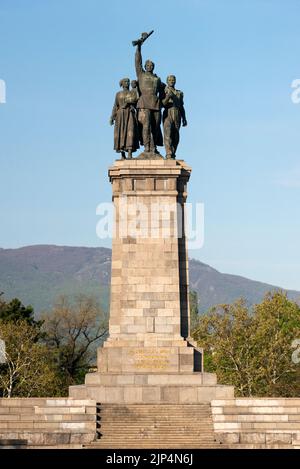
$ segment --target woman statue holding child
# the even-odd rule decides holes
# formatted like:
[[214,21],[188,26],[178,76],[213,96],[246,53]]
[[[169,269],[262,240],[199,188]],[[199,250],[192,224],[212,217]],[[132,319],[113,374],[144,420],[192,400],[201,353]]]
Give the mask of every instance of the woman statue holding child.
[[132,80],[131,85],[132,89],[130,91],[130,80],[127,78],[122,78],[119,83],[123,90],[118,92],[116,95],[111,117],[110,120],[110,124],[114,126],[114,150],[119,153],[121,153],[122,159],[126,158],[126,152],[128,152],[128,158],[132,158],[132,153],[136,151],[139,147],[138,123],[137,120],[135,107],[138,100],[137,82]]

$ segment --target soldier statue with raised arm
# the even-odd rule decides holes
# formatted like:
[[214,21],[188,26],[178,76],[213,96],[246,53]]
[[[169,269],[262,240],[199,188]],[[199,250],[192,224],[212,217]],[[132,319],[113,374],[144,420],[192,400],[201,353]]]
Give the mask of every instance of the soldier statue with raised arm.
[[159,77],[153,73],[154,67],[154,63],[150,60],[145,61],[145,70],[142,65],[142,59],[141,48],[144,41],[151,35],[153,31],[149,33],[142,33],[141,39],[132,42],[135,47],[136,45],[135,64],[136,72],[140,95],[137,104],[137,114],[140,130],[140,142],[144,147],[144,151],[147,153],[158,153],[157,146],[163,146],[163,139],[160,126],[161,122],[161,99],[164,87]]
[[[132,89],[129,91],[129,79],[121,80],[120,84],[123,88],[122,92],[117,93],[115,103],[110,121],[111,124],[115,124],[114,133],[114,148],[125,160],[128,151],[128,158],[132,158],[132,153],[143,144],[145,150],[137,158],[152,159],[162,158],[156,147],[165,145],[166,159],[175,158],[179,140],[180,127],[187,125],[182,91],[175,89],[176,77],[172,75],[167,76],[167,84],[162,83],[160,78],[154,72],[154,63],[147,59],[143,68],[141,48],[144,42],[154,31],[147,33],[142,33],[140,39],[131,42],[136,47],[135,64],[137,79],[132,81]],[[161,120],[163,120],[163,126],[164,138],[161,129]],[[163,108],[163,117],[161,114]]]

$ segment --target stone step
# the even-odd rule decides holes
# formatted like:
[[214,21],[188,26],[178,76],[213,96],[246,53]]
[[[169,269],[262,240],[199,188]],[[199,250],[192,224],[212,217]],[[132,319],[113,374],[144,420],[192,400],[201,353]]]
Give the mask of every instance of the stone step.
[[213,440],[189,440],[187,437],[185,440],[181,439],[169,439],[169,440],[158,438],[148,438],[150,439],[136,440],[126,440],[128,441],[110,439],[104,440],[100,442],[101,446],[105,445],[124,446],[130,446],[134,445],[139,446],[146,445],[178,445],[180,444],[194,446],[203,444],[210,445],[218,445],[218,443]]
[[100,442],[106,442],[106,443],[110,442],[114,444],[128,444],[134,442],[138,443],[145,442],[160,442],[160,444],[164,444],[166,442],[173,442],[171,443],[180,442],[192,444],[204,442],[209,443],[220,444],[212,438],[187,438],[189,437],[181,438],[177,437],[165,439],[167,438],[162,438],[159,436],[154,436],[147,438],[146,437],[142,438],[129,438],[123,439],[119,438],[115,438],[112,436],[106,438],[100,439]]
[[[118,424],[123,421],[129,423],[135,423],[137,424],[146,422],[149,423],[175,423],[173,424],[179,423],[183,421],[190,422],[193,418],[188,418],[185,414],[180,417],[174,418],[166,416],[167,417],[156,416],[154,415],[153,417],[148,415],[144,418],[142,416],[135,418],[128,418],[121,416],[119,419],[115,418],[106,418],[100,417],[99,421],[114,424]],[[207,418],[203,419],[199,418],[196,418],[192,420],[198,424],[205,424],[210,423],[212,424],[211,420]]]
[[163,424],[157,423],[125,424],[114,425],[110,425],[109,423],[99,425],[102,431],[108,431],[110,430],[115,431],[119,429],[126,429],[130,431],[141,429],[150,430],[168,429],[172,428],[172,431],[184,431],[189,430],[209,431],[213,431],[213,427],[209,425],[203,425],[191,424],[193,425],[179,423],[176,425],[171,425],[167,423]]
[[106,437],[110,438],[111,436],[115,438],[122,439],[129,437],[132,437],[140,439],[146,437],[161,437],[161,435],[169,436],[171,438],[188,438],[186,437],[193,438],[204,438],[208,437],[210,438],[215,437],[213,432],[197,432],[199,433],[192,432],[188,432],[188,429],[184,431],[178,432],[170,432],[166,435],[165,431],[159,431],[153,430],[153,431],[141,429],[137,429],[142,431],[136,432],[130,431],[125,434],[116,434],[116,432],[106,432],[104,433],[98,430],[97,429],[97,434],[101,435],[101,438],[106,438]]
[[45,445],[35,445],[31,444],[26,447],[29,449],[33,449],[31,450],[38,449],[46,449],[44,450],[51,449],[60,450],[64,449],[68,450],[73,449],[83,449],[83,444],[73,444],[69,443],[71,444],[67,444]]
[[[192,439],[211,438],[216,441],[216,438],[213,432],[208,432],[204,433],[204,432],[198,434],[193,432],[173,432],[175,433],[169,431],[168,433],[152,432],[142,431],[137,433],[131,432],[125,434],[120,432],[120,433],[113,432],[104,434],[97,430],[97,434],[101,435],[100,439],[107,438],[126,439],[130,437],[140,439],[154,437],[160,438],[162,434],[168,439],[168,438],[172,439],[177,438],[188,438]],[[249,442],[244,442],[247,443]]]
[[112,428],[116,429],[119,428],[128,428],[130,427],[135,428],[148,427],[146,428],[158,427],[158,426],[166,428],[193,428],[193,427],[201,429],[214,429],[210,422],[193,422],[171,421],[164,421],[159,420],[155,421],[151,420],[144,420],[146,421],[130,422],[131,421],[123,422],[123,421],[111,423],[112,422],[105,422],[97,421],[97,425],[102,426],[100,427],[105,429]]
[[[157,437],[166,436],[167,429],[164,431],[143,431],[142,429],[138,432],[128,432],[120,437],[120,439],[124,439],[124,435],[126,435],[126,438],[132,437],[134,438],[153,437]],[[194,431],[188,432],[190,431],[184,431],[182,432],[172,432],[170,437],[174,437],[183,438],[188,436],[191,438],[205,438],[203,437],[215,438],[213,431],[208,433],[201,432],[195,433]],[[116,434],[116,432],[101,432],[101,430],[96,432],[104,438],[109,437],[119,438]]]
[[100,410],[99,415],[108,416],[110,417],[119,415],[124,416],[128,416],[145,415],[143,416],[152,415],[160,415],[165,416],[163,415],[169,416],[167,415],[176,416],[174,415],[183,416],[188,415],[192,417],[197,416],[204,417],[212,415],[207,411],[196,411],[198,410],[192,411],[188,410],[187,412],[174,410],[149,410],[148,412],[145,410],[131,410],[133,409],[125,410],[120,410],[119,412],[117,408],[112,410],[108,410],[104,411]]
[[169,425],[159,426],[161,425],[149,426],[151,425],[129,426],[123,425],[119,427],[111,427],[107,426],[105,427],[101,427],[97,425],[97,431],[103,434],[111,433],[115,434],[120,431],[121,436],[122,434],[121,432],[126,430],[126,434],[133,434],[139,432],[164,432],[168,431],[172,435],[177,433],[182,434],[188,432],[192,435],[194,432],[198,432],[195,434],[214,434],[214,431],[212,427],[202,426],[203,427],[198,427],[194,425],[192,426],[180,426],[174,427]]
[[154,424],[168,424],[184,426],[193,425],[193,421],[195,425],[204,425],[211,424],[211,427],[213,427],[212,423],[208,418],[203,419],[199,419],[195,418],[192,422],[184,416],[181,418],[163,418],[159,416],[154,416],[153,418],[149,417],[145,418],[146,419],[140,418],[116,419],[100,419],[99,421],[102,425],[106,424],[118,426],[122,423],[127,424],[141,425],[145,424],[149,425]]
[[191,420],[199,422],[197,423],[212,421],[206,415],[205,417],[199,416],[192,416],[188,417],[183,414],[182,416],[160,415],[155,414],[151,415],[147,414],[147,415],[134,416],[130,415],[126,416],[127,415],[120,415],[118,419],[116,415],[110,416],[111,415],[104,416],[100,414],[99,418],[103,421],[115,422],[117,423],[123,420],[127,422],[131,421],[132,422],[137,422],[151,421],[156,422],[154,421],[173,422],[181,421],[183,420],[188,422]]
[[199,418],[196,416],[195,418],[189,417],[183,415],[178,417],[153,415],[154,416],[147,416],[146,415],[144,419],[143,416],[131,417],[126,418],[126,416],[122,417],[120,416],[118,420],[116,417],[111,418],[102,416],[97,418],[103,423],[119,424],[122,422],[139,424],[148,423],[170,423],[174,424],[187,422],[185,423],[188,424],[194,422],[198,424],[203,424],[212,423],[210,419],[206,417],[204,418]]
[[205,415],[210,414],[209,409],[180,409],[175,408],[173,409],[164,409],[162,404],[162,409],[141,409],[133,408],[135,409],[127,408],[100,409],[101,414],[111,414],[115,413],[122,414],[131,414],[129,413],[136,414],[134,413],[143,414],[147,414],[147,415],[152,413],[161,415],[164,414],[169,414],[174,415],[175,413],[185,415],[188,413],[192,415],[198,414]]
[[198,442],[197,444],[183,443],[180,442],[179,444],[171,442],[167,442],[163,443],[161,442],[152,442],[148,444],[144,442],[141,444],[136,444],[132,443],[128,445],[124,444],[116,444],[118,445],[112,443],[108,444],[96,444],[84,445],[84,449],[206,449],[204,448],[211,449],[226,449],[225,445],[212,444],[204,443],[202,444]]
[[[199,423],[203,423],[212,422],[206,415],[204,416],[192,415],[188,416],[185,414],[173,416],[171,415],[159,415],[155,414],[149,415],[150,414],[134,415],[128,415],[124,414],[124,415],[120,414],[118,419],[116,415],[111,415],[107,414],[107,415],[100,414],[99,418],[103,421],[110,422],[115,422],[117,423],[123,420],[127,422],[145,422],[149,421],[154,422],[158,421],[163,422],[181,422],[184,418],[187,422],[194,421]],[[223,422],[218,422],[218,424],[225,423]],[[229,421],[228,424],[232,424]]]
[[[160,414],[156,413],[143,413],[139,414],[127,413],[129,414],[123,413],[119,413],[121,414],[116,413],[108,414],[110,413],[104,414],[101,413],[97,414],[100,419],[107,421],[115,421],[117,422],[121,420],[132,421],[136,421],[140,420],[143,421],[148,420],[159,419],[163,421],[181,421],[183,418],[187,421],[191,420],[198,421],[198,422],[203,421],[203,422],[208,421],[212,422],[212,419],[206,414],[194,414],[196,413],[188,414],[183,413],[181,414],[173,415],[169,413],[164,413]],[[215,422],[219,424],[226,423],[232,423],[230,422]]]
[[179,416],[173,416],[165,415],[161,416],[156,414],[151,416],[147,415],[143,416],[128,416],[126,419],[126,416],[120,416],[119,419],[115,416],[109,417],[111,416],[102,416],[98,417],[102,422],[119,423],[123,421],[135,423],[144,422],[151,422],[155,423],[160,422],[171,422],[173,423],[185,421],[188,422],[192,420],[198,423],[203,423],[212,422],[208,417],[204,417],[192,416],[189,417],[185,415]]
[[158,442],[162,444],[170,442],[176,443],[174,442],[183,442],[191,444],[199,443],[204,442],[208,442],[216,444],[217,442],[212,438],[186,438],[188,437],[182,438],[176,437],[168,438],[164,438],[163,440],[159,437],[152,437],[150,438],[144,437],[132,439],[124,438],[116,438],[112,437],[106,438],[101,438],[99,442],[112,442],[116,444],[118,443],[122,443],[123,442],[125,444],[134,442],[138,443],[145,442]]
[[175,418],[176,416],[179,418],[183,418],[188,415],[191,418],[205,418],[209,417],[211,419],[209,412],[182,412],[184,411],[177,412],[176,410],[172,411],[150,411],[148,412],[144,411],[138,412],[140,411],[119,411],[115,410],[111,412],[108,411],[104,412],[101,411],[97,413],[102,417],[109,418],[117,418],[117,416],[121,416],[123,418],[129,418],[144,417],[151,416],[149,417],[157,416]]
[[128,419],[128,420],[123,419],[111,421],[107,420],[103,421],[104,420],[97,420],[97,423],[103,427],[112,427],[117,428],[121,426],[133,426],[137,427],[146,426],[154,426],[161,425],[170,427],[171,426],[175,428],[179,428],[195,426],[201,428],[213,428],[212,423],[208,420],[202,421],[197,419],[192,422],[187,420],[181,419],[171,420],[173,419],[162,419],[158,418],[151,419],[147,419],[137,420],[132,420]]
[[[124,441],[134,441],[151,440],[156,439],[162,441],[164,441],[166,437],[166,433],[156,434],[158,433],[133,434],[129,434],[122,437],[118,437],[112,433],[105,435],[99,439],[103,440]],[[193,435],[186,433],[184,434],[172,434],[169,438],[173,441],[177,440],[184,441],[182,440],[193,441],[203,441],[201,440],[210,441],[216,441],[213,434],[209,435]]]
[[[126,435],[126,437],[133,436],[138,438],[144,435],[154,435],[158,436],[161,435],[165,435],[169,431],[170,434],[170,428],[164,428],[166,429],[160,428],[162,429],[156,429],[152,430],[140,428],[135,430],[128,430],[125,434],[125,428],[118,429],[122,433]],[[205,430],[201,431],[197,431],[194,429],[190,429],[186,429],[181,431],[177,431],[171,432],[171,436],[185,436],[189,435],[192,437],[201,437],[207,435],[214,436],[214,432],[205,432]],[[101,428],[96,431],[104,437],[112,435],[117,437],[116,432],[117,430],[103,431]]]
[[124,448],[147,448],[168,447],[172,448],[173,447],[184,447],[195,448],[200,446],[205,447],[216,446],[220,446],[224,447],[223,445],[219,445],[215,442],[199,441],[171,441],[173,440],[166,441],[158,440],[154,441],[152,440],[146,441],[146,440],[127,442],[116,442],[112,441],[106,441],[102,443],[97,444],[98,447],[107,448],[115,447]]
[[[134,413],[132,412],[128,413],[124,412],[120,413],[115,412],[111,413],[103,413],[101,412],[98,414],[100,418],[105,419],[112,419],[117,420],[117,418],[126,420],[130,419],[135,420],[137,419],[156,418],[176,420],[176,419],[180,420],[184,418],[188,419],[199,420],[208,420],[213,421],[212,420],[207,413],[198,414],[196,413],[177,413],[175,412],[172,416],[172,413],[158,413],[154,412],[144,413]],[[230,422],[217,422],[220,423],[232,423]]]
[[102,415],[111,416],[115,415],[115,416],[119,415],[123,416],[147,415],[175,415],[182,416],[186,415],[195,416],[207,416],[212,414],[207,410],[188,410],[185,412],[182,410],[173,409],[163,410],[155,410],[157,409],[147,411],[143,409],[142,410],[134,409],[135,410],[130,409],[126,410],[127,409],[119,409],[121,410],[116,409],[108,410],[108,409],[104,411],[100,410],[99,414]]
[[[182,416],[182,418],[153,416],[154,417],[149,417],[145,418],[120,418],[119,420],[116,418],[111,419],[107,418],[97,418],[97,421],[102,425],[107,424],[117,426],[121,425],[123,423],[126,425],[130,424],[137,425],[144,425],[161,424],[178,426],[200,425],[204,426],[209,424],[212,428],[213,426],[211,420],[207,418],[203,419],[199,418],[191,419],[193,418],[186,418],[186,416]],[[91,421],[90,419],[86,421]]]
[[141,449],[152,448],[183,448],[224,448],[224,446],[218,445],[214,443],[200,442],[193,443],[185,442],[167,442],[163,443],[158,441],[154,442],[146,443],[148,442],[132,443],[127,444],[120,443],[116,444],[111,442],[97,445],[93,445],[93,449],[109,449],[113,448],[124,449],[132,449],[137,448]]
[[127,385],[132,387],[136,386],[147,385],[151,386],[162,385],[170,386],[175,385],[182,386],[187,385],[191,386],[196,385],[200,386],[203,385],[217,385],[217,380],[216,375],[211,373],[191,372],[181,373],[158,374],[152,373],[147,375],[145,374],[129,374],[101,373],[90,373],[86,375],[85,384],[90,385],[118,386]]
[[102,410],[115,410],[113,409],[123,410],[127,409],[132,410],[147,410],[148,412],[152,410],[158,411],[159,409],[162,411],[166,411],[171,410],[172,412],[175,410],[180,411],[184,409],[185,409],[191,412],[193,411],[200,410],[205,410],[210,411],[210,409],[208,405],[198,404],[200,405],[191,406],[187,405],[186,407],[185,405],[179,406],[181,405],[175,406],[167,406],[164,404],[157,405],[153,406],[150,405],[137,407],[137,406],[120,405],[120,406],[113,404],[115,405],[108,406],[105,404],[99,404],[102,405]]
[[[122,403],[125,405],[129,402],[132,404],[140,404],[151,399],[153,403],[160,404],[167,404],[171,402],[175,402],[179,404],[186,404],[186,402],[190,402],[194,404],[198,404],[208,403],[213,399],[217,397],[229,398],[233,396],[234,390],[232,386],[212,385],[135,385],[130,386],[122,385],[113,386],[101,385],[90,385],[83,385],[83,388],[78,389],[77,387],[71,386],[69,392],[74,397],[86,397],[87,395],[99,402],[106,403]],[[167,394],[164,393],[167,388]]]
[[[164,431],[143,431],[131,432],[123,433],[123,435],[119,437],[116,434],[116,432],[106,432],[96,431],[103,438],[112,438],[110,437],[122,439],[134,438],[139,439],[146,437],[149,438],[156,437],[160,438],[161,436],[165,437],[167,433],[167,429]],[[182,432],[172,432],[170,436],[172,438],[187,438],[187,437],[196,439],[201,438],[211,438],[216,439],[213,432],[206,433],[202,432],[195,433],[194,431],[184,431]]]
[[[190,420],[183,416],[182,419],[178,418],[177,419],[173,418],[162,418],[158,416],[151,418],[148,417],[144,419],[140,418],[134,419],[102,419],[96,420],[102,425],[107,424],[109,425],[120,426],[123,422],[125,426],[131,424],[134,425],[146,425],[161,424],[178,426],[188,426],[194,424]],[[214,427],[209,419],[195,419],[194,422],[195,425],[203,426],[210,425],[212,429]]]
[[149,409],[148,411],[144,409],[138,410],[140,409],[108,409],[104,410],[100,409],[99,413],[100,415],[115,416],[119,415],[123,416],[147,415],[177,415],[182,416],[186,415],[195,416],[212,416],[208,409],[193,410],[187,409],[186,412],[184,410],[172,409]]
[[[179,439],[185,438],[191,440],[198,440],[199,438],[212,439],[217,441],[215,436],[213,432],[201,433],[199,434],[183,432],[179,432],[159,433],[160,432],[154,433],[139,431],[135,433],[126,433],[126,435],[123,433],[118,433],[114,432],[111,433],[101,434],[101,432],[97,431],[97,435],[102,435],[97,439],[102,440],[106,438],[115,438],[120,440],[126,438],[133,437],[138,439],[149,438],[160,438],[163,433],[166,439],[181,438]],[[246,441],[242,443],[253,443],[250,441]],[[262,443],[259,440],[258,443]],[[276,443],[278,442],[273,442]]]
[[166,412],[175,412],[173,411],[182,412],[198,412],[196,411],[203,412],[207,412],[211,413],[208,405],[201,405],[201,404],[193,406],[186,405],[172,406],[168,406],[164,404],[153,406],[147,405],[149,406],[128,405],[113,405],[109,406],[106,404],[99,404],[102,412],[109,412],[116,411],[120,412],[124,411],[129,412],[129,411],[148,412],[159,412],[157,413]]
[[127,406],[116,406],[106,407],[105,403],[101,408],[103,412],[111,412],[116,410],[119,411],[123,411],[130,412],[128,411],[151,412],[175,412],[173,411],[182,412],[210,412],[209,406],[198,405],[200,406],[190,407],[191,406],[183,407],[180,406],[176,407],[165,407],[163,403],[159,406],[138,407],[132,406],[131,407]]
[[201,403],[197,404],[193,403],[191,404],[187,403],[183,404],[174,404],[170,403],[162,404],[147,403],[139,404],[122,404],[110,403],[106,403],[102,405],[106,407],[104,408],[120,407],[137,408],[161,408],[159,407],[168,408],[179,408],[186,407],[193,408],[206,407],[210,407],[209,404],[205,403]]

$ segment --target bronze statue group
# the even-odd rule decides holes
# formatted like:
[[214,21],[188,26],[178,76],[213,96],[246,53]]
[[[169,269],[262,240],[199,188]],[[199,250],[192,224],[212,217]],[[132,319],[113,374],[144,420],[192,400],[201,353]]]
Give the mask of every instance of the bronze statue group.
[[[135,64],[137,79],[130,82],[128,78],[121,79],[119,83],[122,89],[116,96],[109,124],[114,125],[114,150],[120,154],[123,159],[132,158],[133,153],[143,145],[144,151],[143,156],[151,158],[160,155],[156,147],[165,145],[166,159],[175,158],[179,140],[179,132],[181,125],[187,126],[182,92],[175,89],[176,77],[170,74],[167,78],[167,84],[162,83],[159,77],[154,72],[154,62],[147,60],[143,69],[142,62],[141,47],[143,43],[152,33],[142,33],[141,39],[132,42],[136,47]],[[163,136],[161,130],[161,117],[163,122]]]

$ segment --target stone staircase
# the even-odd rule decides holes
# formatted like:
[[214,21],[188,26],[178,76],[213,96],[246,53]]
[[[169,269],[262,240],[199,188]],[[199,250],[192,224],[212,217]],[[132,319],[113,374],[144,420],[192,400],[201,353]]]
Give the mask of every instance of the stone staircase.
[[96,404],[95,400],[67,398],[18,398],[0,399],[0,449],[9,448],[67,448],[78,448],[161,449],[209,448],[218,449],[300,449],[300,398],[243,398],[220,400],[214,400],[210,403],[204,401],[198,404],[157,404],[153,403],[143,404],[106,403]]
[[216,442],[214,435],[210,404],[204,404],[173,404],[130,404],[126,405],[110,404],[103,404],[98,406],[97,419],[97,440],[85,447],[92,449],[109,448],[129,449],[160,448],[223,448],[226,446]]
[[82,448],[83,444],[93,441],[95,437],[96,425],[96,405],[95,401],[89,400],[76,400],[68,398],[17,398],[3,399],[0,399],[0,448],[24,447],[31,448]]

